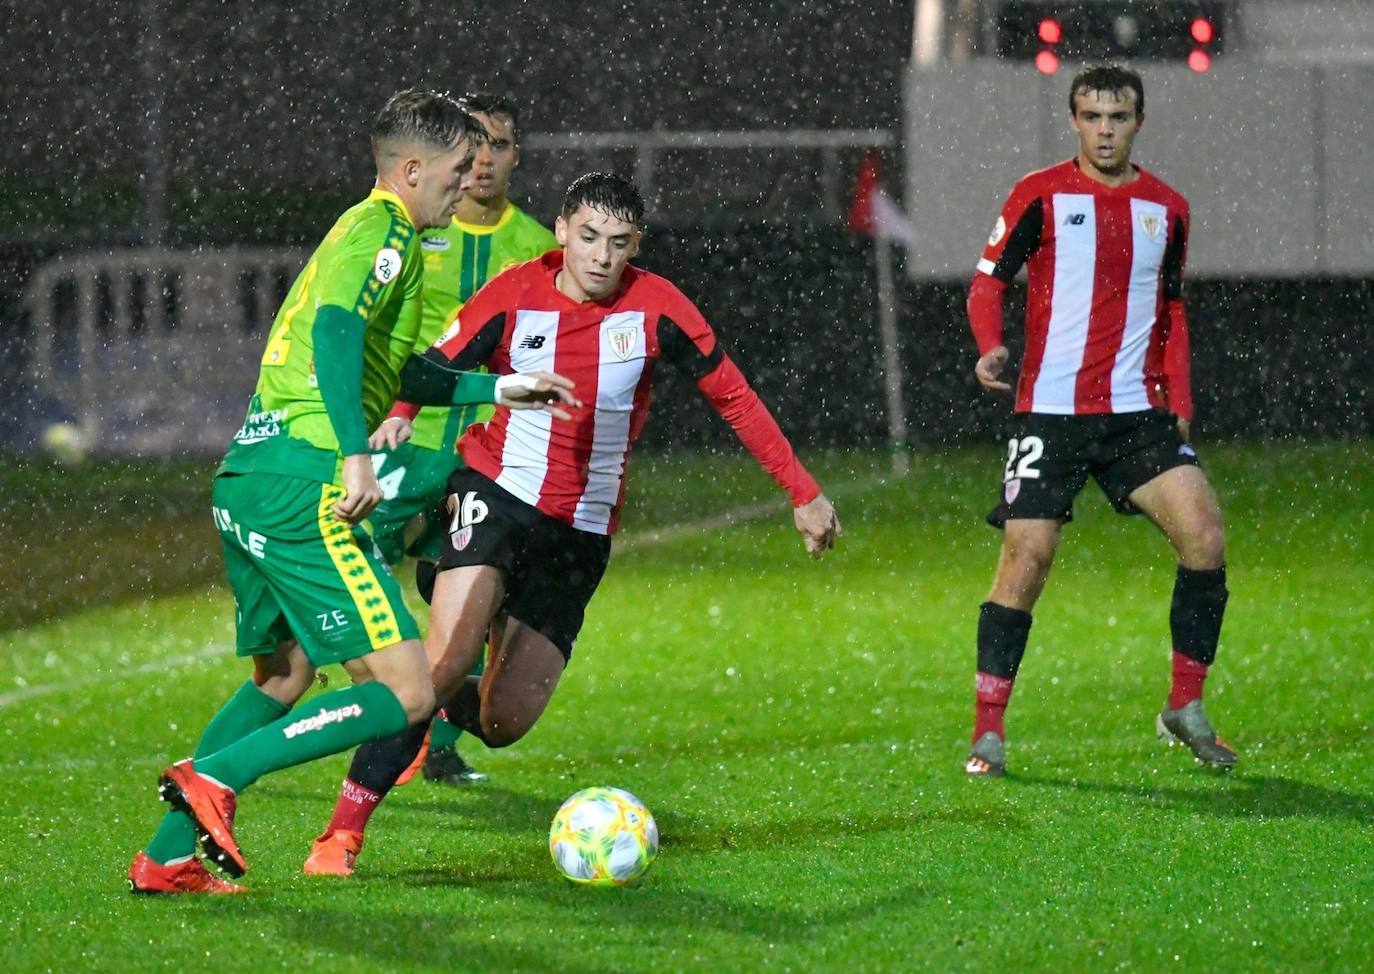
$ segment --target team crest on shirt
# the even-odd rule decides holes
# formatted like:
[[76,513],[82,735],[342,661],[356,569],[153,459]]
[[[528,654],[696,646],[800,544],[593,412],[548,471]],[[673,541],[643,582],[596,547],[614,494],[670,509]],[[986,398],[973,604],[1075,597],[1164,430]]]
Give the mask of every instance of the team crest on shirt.
[[395,248],[385,247],[378,251],[374,260],[374,275],[379,282],[384,285],[388,284],[399,274],[402,264],[401,254]]
[[989,246],[994,246],[998,244],[1003,237],[1006,231],[1006,226],[1004,218],[999,215],[988,239]]
[[632,326],[617,326],[607,329],[607,340],[612,350],[619,360],[627,361],[638,345],[639,328]]
[[1151,241],[1158,241],[1163,233],[1164,227],[1164,219],[1158,213],[1139,213],[1138,221],[1142,230]]
[[1021,484],[1020,478],[1013,478],[1005,482],[1004,487],[1004,499],[1007,504],[1013,503],[1019,495]]

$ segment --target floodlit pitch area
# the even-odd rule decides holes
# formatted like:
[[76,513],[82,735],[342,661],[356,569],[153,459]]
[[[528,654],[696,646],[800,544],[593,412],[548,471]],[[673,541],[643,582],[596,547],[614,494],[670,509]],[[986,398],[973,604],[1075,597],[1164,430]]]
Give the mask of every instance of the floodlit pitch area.
[[[1366,443],[1202,446],[1227,519],[1231,602],[1206,700],[1221,733],[1241,750],[1240,768],[1220,778],[1153,740],[1153,719],[1168,690],[1167,616],[1174,560],[1149,525],[1115,516],[1093,486],[1084,493],[1041,606],[1008,718],[1009,776],[1002,781],[963,779],[971,717],[976,609],[991,579],[999,536],[980,522],[992,500],[998,449],[917,455],[906,481],[885,481],[883,456],[849,453],[813,458],[845,525],[840,549],[818,564],[805,557],[781,500],[773,513],[724,528],[692,523],[781,496],[743,455],[634,460],[626,527],[563,684],[538,728],[507,752],[464,751],[492,780],[457,791],[418,781],[397,790],[375,817],[355,881],[306,879],[299,866],[330,812],[347,755],[277,774],[245,794],[240,832],[253,893],[238,898],[132,898],[123,873],[159,817],[156,772],[193,749],[193,735],[248,671],[231,653],[232,602],[224,588],[194,579],[217,568],[204,482],[174,468],[122,466],[115,481],[144,492],[122,506],[116,489],[94,506],[52,505],[53,491],[102,480],[96,468],[54,478],[49,490],[7,485],[15,528],[5,566],[18,600],[55,605],[99,563],[129,566],[97,589],[161,591],[0,634],[4,798],[0,803],[0,916],[6,970],[556,970],[568,972],[619,970],[1352,970],[1373,968],[1374,666],[1370,660],[1374,447]],[[580,787],[627,787],[649,806],[663,835],[660,856],[638,888],[572,888],[550,864],[546,830],[561,801]],[[33,468],[4,477],[43,483]]]

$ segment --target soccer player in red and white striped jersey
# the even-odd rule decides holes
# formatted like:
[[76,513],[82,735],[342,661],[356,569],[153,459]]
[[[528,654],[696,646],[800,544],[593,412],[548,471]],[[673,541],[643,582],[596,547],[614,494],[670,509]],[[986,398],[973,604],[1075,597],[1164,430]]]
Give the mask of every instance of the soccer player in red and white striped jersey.
[[[664,363],[685,372],[792,500],[795,524],[814,557],[832,547],[841,529],[832,506],[694,304],[666,279],[628,264],[639,248],[644,205],[635,186],[619,176],[591,172],[572,183],[554,230],[562,249],[504,272],[473,296],[438,341],[403,371],[401,396],[444,397],[451,370],[477,363],[518,382],[554,369],[571,380],[583,405],[564,419],[552,405],[529,421],[502,407],[488,423],[471,426],[458,445],[468,468],[452,474],[448,485],[451,526],[434,587],[427,644],[436,697],[451,720],[493,748],[520,740],[542,714],[571,655],[586,606],[604,573],[623,500],[629,449],[646,421],[656,368]],[[424,727],[359,748],[329,827],[315,844],[305,871],[351,874],[370,813],[421,749]],[[491,622],[503,617],[482,677],[468,677]],[[401,436],[413,409],[398,404],[387,424],[393,437]]]
[[1080,142],[1075,158],[1024,177],[1015,185],[995,224],[970,288],[967,310],[980,354],[974,373],[988,390],[1010,390],[999,377],[1010,356],[1003,342],[1002,302],[1006,287],[1024,265],[1028,276],[1025,353],[1020,367],[1000,502],[988,518],[1005,535],[993,589],[979,611],[974,744],[964,770],[971,775],[1000,775],[1005,769],[1004,714],[1029,635],[1032,608],[1043,589],[1074,500],[1091,474],[1121,514],[1144,513],[1166,536],[1179,559],[1170,616],[1173,680],[1169,698],[1156,723],[1162,738],[1187,744],[1199,761],[1224,769],[1235,764],[1236,752],[1217,737],[1202,708],[1202,683],[1215,656],[1226,599],[1223,531],[1217,500],[1187,441],[1192,412],[1188,337],[1181,289],[1190,218],[1184,197],[1130,160],[1134,139],[1144,120],[1144,90],[1139,74],[1121,65],[1098,65],[1079,74],[1070,85],[1070,122]]

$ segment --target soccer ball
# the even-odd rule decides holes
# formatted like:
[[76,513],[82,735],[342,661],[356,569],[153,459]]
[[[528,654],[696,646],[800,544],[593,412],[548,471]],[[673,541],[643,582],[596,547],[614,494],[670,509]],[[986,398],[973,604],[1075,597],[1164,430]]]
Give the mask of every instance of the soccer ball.
[[89,453],[90,445],[85,434],[79,426],[64,421],[48,425],[41,431],[39,442],[44,452],[64,466],[77,467],[84,463]]
[[635,796],[619,788],[594,787],[579,791],[566,800],[555,815],[549,832],[549,849],[555,865],[566,878],[575,883],[600,886],[619,886],[634,882],[646,872],[656,855],[659,841],[657,826],[651,813]]

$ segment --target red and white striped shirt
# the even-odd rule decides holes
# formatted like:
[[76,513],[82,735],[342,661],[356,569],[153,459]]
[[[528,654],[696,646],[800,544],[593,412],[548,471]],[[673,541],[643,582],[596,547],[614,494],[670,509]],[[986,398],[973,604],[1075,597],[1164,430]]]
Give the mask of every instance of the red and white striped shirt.
[[[716,410],[799,507],[821,492],[748,382],[718,344],[716,336],[693,303],[664,277],[627,265],[618,293],[601,301],[575,302],[554,286],[564,256],[557,250],[494,277],[464,305],[449,329],[425,354],[446,368],[469,369],[482,364],[498,374],[547,370],[572,378],[584,406],[565,422],[542,411],[498,408],[489,423],[471,425],[457,447],[468,465],[542,512],[579,529],[598,534],[613,534],[624,499],[627,456],[647,418],[655,364],[663,358],[689,373]],[[398,403],[392,415],[412,416],[417,407]]]
[[1083,175],[1074,159],[1023,177],[1012,190],[977,266],[969,302],[970,318],[981,355],[1002,343],[1001,292],[1025,263],[1028,269],[1026,344],[1017,387],[1015,411],[1066,415],[1121,413],[1164,407],[1185,418],[1191,418],[1188,336],[1181,295],[1190,212],[1185,198],[1144,169],[1128,184],[1112,188]]

